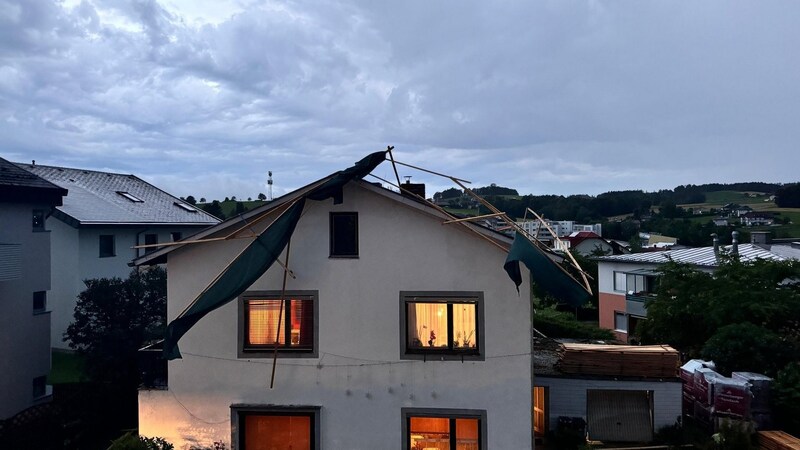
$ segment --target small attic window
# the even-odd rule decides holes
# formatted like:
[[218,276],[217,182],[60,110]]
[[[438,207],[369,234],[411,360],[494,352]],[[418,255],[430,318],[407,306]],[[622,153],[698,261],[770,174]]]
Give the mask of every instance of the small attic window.
[[186,204],[178,202],[174,202],[174,205],[188,212],[195,213],[198,211],[194,208]]
[[124,197],[132,202],[144,202],[143,200],[137,197],[136,196],[125,191],[116,191],[117,193],[118,194]]

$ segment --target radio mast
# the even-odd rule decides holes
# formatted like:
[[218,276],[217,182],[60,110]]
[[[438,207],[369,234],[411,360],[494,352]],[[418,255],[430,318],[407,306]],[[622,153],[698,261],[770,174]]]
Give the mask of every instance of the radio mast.
[[268,201],[272,201],[273,199],[273,186],[272,171],[268,171],[268,182],[267,180],[268,188]]

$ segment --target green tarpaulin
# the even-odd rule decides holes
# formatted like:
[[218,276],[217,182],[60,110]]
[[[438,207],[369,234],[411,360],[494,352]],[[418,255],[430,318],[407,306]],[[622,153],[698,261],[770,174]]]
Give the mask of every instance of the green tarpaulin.
[[591,295],[580,283],[567,273],[552,260],[548,256],[545,252],[537,247],[523,236],[516,232],[513,243],[503,267],[518,287],[522,284],[522,279],[519,262],[523,262],[529,270],[533,281],[548,293],[560,301],[573,306],[580,306],[589,301]]
[[334,174],[321,185],[311,191],[297,201],[267,228],[225,269],[215,282],[196,298],[190,307],[168,325],[164,343],[164,354],[167,359],[181,358],[177,343],[180,338],[205,315],[231,301],[243,293],[259,278],[266,272],[277,259],[286,246],[302,213],[306,199],[320,201],[333,197],[335,203],[341,203],[343,186],[351,180],[363,178],[385,159],[385,151],[371,154],[359,161],[352,167]]

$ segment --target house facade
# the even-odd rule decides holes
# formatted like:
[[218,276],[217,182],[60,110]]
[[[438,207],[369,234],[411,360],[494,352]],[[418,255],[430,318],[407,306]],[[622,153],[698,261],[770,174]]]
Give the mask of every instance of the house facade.
[[[441,224],[448,218],[428,205],[360,180],[345,184],[342,204],[327,200],[307,202],[288,246],[277,259],[291,270],[284,287],[284,268],[275,263],[237,299],[207,314],[180,339],[182,358],[168,362],[168,388],[139,391],[139,430],[142,435],[164,437],[180,448],[221,442],[234,449],[264,448],[255,445],[292,445],[296,448],[456,448],[460,449],[531,448],[531,312],[527,272],[519,293],[503,269],[510,238],[477,225]],[[166,261],[168,272],[168,319],[175,319],[252,240],[228,239],[161,250],[138,260],[141,265]],[[242,217],[258,233],[274,221],[293,193]],[[199,238],[228,236],[243,223],[234,218],[200,234]]]
[[52,288],[49,299],[52,321],[51,344],[54,349],[68,349],[63,336],[68,326],[72,322],[78,294],[86,288],[82,280],[96,278],[127,277],[131,270],[131,263],[135,258],[155,249],[133,249],[136,245],[167,243],[182,239],[218,222],[216,218],[132,175],[50,166],[19,164],[17,165],[69,191],[61,206],[57,207],[48,223],[52,231]]
[[54,207],[59,206],[66,191],[0,158],[0,263],[0,344],[0,352],[3,356],[4,362],[0,375],[0,420],[8,418],[29,407],[47,400],[51,392],[46,380],[50,367],[50,312],[48,304],[48,295],[51,288],[50,267],[51,233],[49,227],[54,220],[50,216]]
[[756,244],[736,244],[715,249],[713,246],[705,247],[610,256],[603,256],[595,258],[598,264],[599,322],[600,327],[612,330],[619,341],[626,341],[634,334],[639,323],[647,318],[646,301],[654,296],[658,285],[658,268],[669,261],[690,264],[703,271],[713,272],[718,265],[718,252],[736,252],[742,261],[761,259],[783,260],[785,258]]

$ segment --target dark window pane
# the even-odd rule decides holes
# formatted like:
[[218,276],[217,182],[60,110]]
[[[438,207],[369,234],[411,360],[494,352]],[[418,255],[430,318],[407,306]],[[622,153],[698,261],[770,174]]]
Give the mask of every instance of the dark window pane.
[[33,293],[33,312],[41,312],[46,310],[46,291],[38,291]]
[[351,212],[345,213],[331,213],[330,220],[330,256],[358,256],[358,218],[357,213]]
[[41,397],[46,395],[46,376],[41,376],[33,379],[32,385],[33,389],[32,393],[34,399]]
[[99,235],[99,257],[111,257],[115,256],[115,235]]
[[33,210],[32,217],[32,230],[45,230],[45,212],[41,210]]
[[[158,235],[156,234],[146,234],[145,237],[145,245],[154,245],[158,243]],[[149,253],[159,249],[156,247],[145,248],[145,253]]]

